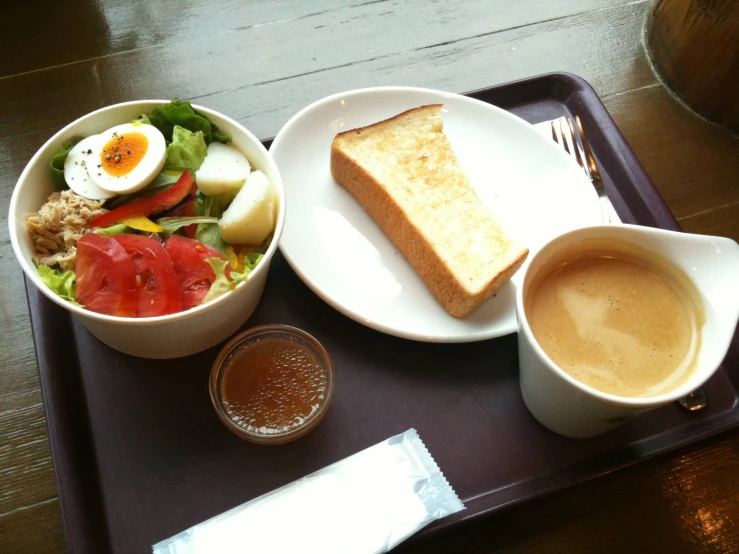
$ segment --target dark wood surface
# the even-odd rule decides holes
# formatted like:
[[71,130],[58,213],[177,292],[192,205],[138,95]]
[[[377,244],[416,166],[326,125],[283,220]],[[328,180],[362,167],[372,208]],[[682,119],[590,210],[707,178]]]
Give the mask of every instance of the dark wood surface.
[[[515,2],[335,0],[321,2],[285,1],[96,1],[58,2],[50,0],[6,3],[0,23],[0,207],[5,215],[15,181],[35,150],[59,128],[87,112],[112,103],[131,99],[183,97],[231,115],[261,137],[273,136],[294,112],[327,94],[364,86],[402,84],[462,92],[551,71],[570,71],[587,79],[594,87],[685,231],[739,237],[739,140],[725,130],[702,121],[667,94],[650,70],[642,44],[642,29],[652,2],[624,0],[519,0]],[[739,552],[739,435],[736,431],[499,514],[426,542],[400,547],[399,552]],[[7,225],[0,226],[0,269],[4,278],[0,296],[0,552],[63,552],[64,539],[21,272],[10,248]]]

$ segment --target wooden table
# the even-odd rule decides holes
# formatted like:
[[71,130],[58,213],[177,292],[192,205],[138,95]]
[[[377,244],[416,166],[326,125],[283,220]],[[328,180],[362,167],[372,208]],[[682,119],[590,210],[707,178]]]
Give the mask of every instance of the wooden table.
[[[292,114],[312,101],[339,91],[366,86],[400,84],[462,92],[551,71],[570,71],[587,79],[595,88],[685,231],[739,237],[739,140],[720,128],[703,122],[670,97],[651,71],[642,44],[642,30],[651,2],[627,0],[410,1],[380,0],[268,1],[150,0],[25,1],[6,3],[0,27],[4,53],[0,57],[0,202],[6,215],[12,189],[26,162],[48,137],[70,121],[96,108],[125,100],[179,96],[227,113],[262,137],[273,136]],[[455,530],[432,544],[398,548],[405,552],[738,552],[739,544],[739,430]],[[21,272],[9,245],[7,225],[0,226],[0,319],[2,326],[0,373],[0,552],[62,552],[65,544]]]

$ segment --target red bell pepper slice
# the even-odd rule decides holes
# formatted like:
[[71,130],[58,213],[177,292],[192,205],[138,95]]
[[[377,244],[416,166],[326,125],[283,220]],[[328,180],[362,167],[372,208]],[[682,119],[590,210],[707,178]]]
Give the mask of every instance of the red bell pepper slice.
[[[184,205],[182,212],[182,216],[194,216],[196,215],[194,203],[194,200],[190,200]],[[187,237],[191,239],[195,239],[195,236],[198,225],[196,224],[192,224],[184,227],[184,231]]]
[[165,191],[153,196],[113,210],[95,218],[88,223],[88,226],[97,227],[108,227],[126,219],[137,216],[141,216],[148,217],[149,215],[159,213],[176,205],[189,194],[194,181],[192,174],[186,168],[176,183],[171,187]]

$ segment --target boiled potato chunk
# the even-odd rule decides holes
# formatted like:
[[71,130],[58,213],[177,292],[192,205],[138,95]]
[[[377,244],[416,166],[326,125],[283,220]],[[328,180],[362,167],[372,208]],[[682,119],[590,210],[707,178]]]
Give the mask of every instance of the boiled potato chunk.
[[260,171],[255,171],[249,175],[247,180],[219,221],[219,225],[222,238],[230,244],[261,244],[268,235],[273,231],[277,209],[277,201],[275,192],[268,178]]
[[251,169],[250,164],[246,157],[234,146],[213,141],[208,147],[208,152],[202,164],[195,174],[195,179],[200,190],[207,196],[214,196],[227,202],[232,200],[243,186],[250,174]]

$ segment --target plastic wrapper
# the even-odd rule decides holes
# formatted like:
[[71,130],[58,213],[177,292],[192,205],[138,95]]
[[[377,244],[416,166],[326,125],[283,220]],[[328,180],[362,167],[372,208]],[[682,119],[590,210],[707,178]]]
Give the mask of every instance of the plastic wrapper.
[[216,552],[274,554],[297,552],[304,554],[378,554],[386,552],[431,522],[464,509],[463,505],[441,472],[415,430],[405,432],[210,519],[153,546],[153,554],[202,554]]

